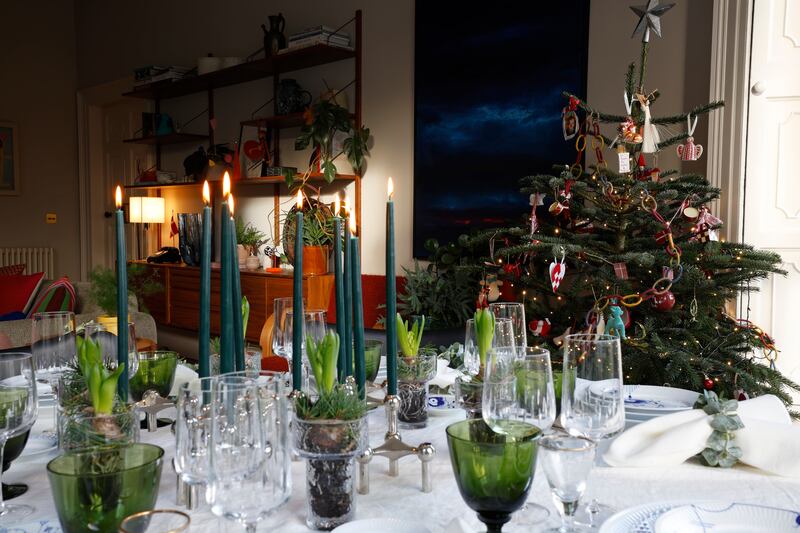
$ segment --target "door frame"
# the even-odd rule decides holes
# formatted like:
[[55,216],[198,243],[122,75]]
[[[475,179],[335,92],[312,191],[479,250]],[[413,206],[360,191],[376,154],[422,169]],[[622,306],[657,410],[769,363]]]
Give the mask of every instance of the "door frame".
[[99,119],[103,113],[98,113],[103,107],[123,99],[122,94],[130,89],[133,84],[133,77],[127,77],[118,80],[78,90],[76,95],[77,107],[78,159],[79,213],[80,248],[80,275],[82,280],[87,280],[92,261],[91,252],[92,219],[91,214],[91,200],[90,196],[91,184],[92,161],[99,153],[102,158],[102,147],[93,143],[91,137],[96,128],[102,128],[102,123]]
[[720,199],[713,202],[712,207],[725,223],[721,237],[730,241],[742,241],[744,231],[744,210],[746,179],[746,154],[753,13],[753,0],[714,0],[712,23],[710,95],[711,101],[724,100],[726,105],[719,111],[711,114],[709,120],[707,177],[711,184],[722,189]]

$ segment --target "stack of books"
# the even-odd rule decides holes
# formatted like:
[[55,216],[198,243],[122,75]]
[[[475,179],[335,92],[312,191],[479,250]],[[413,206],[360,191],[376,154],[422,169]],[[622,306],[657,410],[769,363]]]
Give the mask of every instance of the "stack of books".
[[288,50],[293,50],[321,44],[342,48],[352,49],[349,35],[341,32],[335,33],[335,29],[322,25],[306,29],[288,37]]
[[187,67],[175,66],[166,66],[151,65],[139,68],[134,70],[134,86],[138,87],[151,84],[162,81],[167,80],[173,81],[185,77],[192,69]]

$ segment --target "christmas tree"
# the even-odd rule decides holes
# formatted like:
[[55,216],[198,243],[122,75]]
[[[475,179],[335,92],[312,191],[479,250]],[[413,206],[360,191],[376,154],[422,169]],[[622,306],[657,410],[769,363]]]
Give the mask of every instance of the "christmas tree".
[[[525,303],[533,343],[548,345],[555,354],[565,334],[591,331],[618,334],[623,340],[624,379],[627,383],[666,385],[694,390],[711,389],[729,398],[771,393],[790,405],[790,391],[800,388],[773,367],[777,351],[769,335],[747,320],[734,318],[725,311],[738,296],[752,289],[753,283],[771,274],[783,274],[778,254],[757,250],[746,244],[719,241],[715,235],[722,223],[707,207],[721,193],[701,176],[656,169],[659,150],[676,149],[682,160],[695,160],[703,151],[690,137],[697,119],[723,105],[716,101],[676,116],[658,117],[649,114],[660,95],[644,88],[651,29],[660,36],[660,16],[671,6],[652,3],[634,10],[641,17],[635,33],[643,32],[640,62],[629,66],[625,81],[626,115],[605,114],[573,94],[564,93],[567,103],[563,111],[564,136],[577,145],[574,164],[556,167],[555,175],[534,175],[522,179],[522,193],[530,195],[532,208],[518,226],[488,230],[440,248],[433,242],[433,261],[443,270],[467,270],[484,277],[504,279],[504,295]],[[600,135],[599,123],[618,124],[616,139]],[[586,151],[596,154],[597,162],[584,169]]]

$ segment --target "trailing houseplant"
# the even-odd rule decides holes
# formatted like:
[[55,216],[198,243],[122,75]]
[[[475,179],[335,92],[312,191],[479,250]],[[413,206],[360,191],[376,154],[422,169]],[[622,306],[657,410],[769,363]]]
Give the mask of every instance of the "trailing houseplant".
[[427,423],[428,414],[427,407],[427,383],[436,375],[437,367],[437,350],[433,348],[420,348],[426,323],[426,316],[420,316],[410,325],[408,321],[404,321],[398,312],[396,316],[397,330],[397,342],[400,353],[397,361],[398,393],[400,401],[400,407],[398,411],[398,420],[403,427],[414,428],[424,427]]
[[295,418],[292,424],[294,447],[302,457],[307,459],[307,511],[306,524],[313,529],[330,530],[350,520],[355,514],[355,476],[354,457],[367,446],[366,403],[358,395],[354,387],[338,382],[337,366],[339,354],[339,338],[336,332],[330,331],[318,342],[308,335],[306,339],[306,352],[316,383],[316,393],[313,397],[302,393],[295,401]]
[[[366,158],[369,154],[368,142],[370,137],[370,129],[357,125],[348,110],[338,105],[332,100],[322,100],[309,107],[304,114],[305,122],[295,142],[295,150],[303,150],[311,146],[315,149],[308,168],[301,176],[298,184],[293,170],[287,169],[284,173],[284,178],[290,189],[296,185],[305,186],[309,178],[318,168],[328,183],[333,182],[337,173],[337,167],[333,161],[344,154],[356,174],[362,174]],[[342,137],[341,150],[336,151],[334,140]]]
[[[316,199],[305,197],[303,207],[303,273],[307,275],[328,273],[328,259],[330,248],[333,242],[334,234],[334,228],[333,213],[329,206]],[[293,206],[286,214],[283,232],[284,249],[289,260],[294,261],[295,224],[297,207]]]

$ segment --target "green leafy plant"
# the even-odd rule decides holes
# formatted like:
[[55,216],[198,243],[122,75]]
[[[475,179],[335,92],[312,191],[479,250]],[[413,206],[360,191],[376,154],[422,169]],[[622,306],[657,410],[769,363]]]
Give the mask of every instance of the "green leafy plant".
[[[330,100],[321,100],[310,107],[305,114],[306,121],[295,141],[295,150],[303,150],[310,146],[319,148],[307,169],[302,176],[300,186],[305,186],[314,168],[319,165],[325,180],[329,183],[333,182],[337,173],[337,169],[334,160],[344,154],[356,173],[361,174],[364,168],[365,159],[369,154],[368,142],[370,135],[370,129],[363,127],[357,127],[349,111]],[[334,137],[338,131],[346,135],[340,152],[334,154]],[[291,189],[295,184],[295,176],[292,170],[287,169],[283,174],[287,184]]]
[[477,278],[467,271],[454,269],[444,269],[432,263],[423,269],[416,261],[413,269],[405,269],[405,287],[398,295],[398,309],[403,316],[424,315],[429,318],[428,325],[431,330],[461,327],[470,316],[476,296]]
[[315,208],[310,210],[304,214],[303,237],[303,244],[306,246],[328,246],[333,243],[334,229],[333,219],[329,217],[319,209]]
[[251,254],[256,255],[258,254],[258,248],[267,241],[265,234],[259,230],[250,222],[245,223],[243,219],[239,216],[235,216],[235,222],[236,236],[237,244],[243,245]]
[[[90,272],[89,277],[90,285],[89,296],[102,311],[108,315],[115,316],[117,312],[117,280],[115,271],[105,267],[97,267]],[[160,283],[158,271],[154,269],[150,269],[143,265],[131,263],[127,267],[129,293],[137,296],[139,308],[144,312],[148,312],[143,298],[163,291],[165,287]]]
[[105,367],[99,342],[96,343],[90,339],[85,339],[76,336],[78,365],[88,389],[90,399],[95,415],[112,414],[117,390],[117,384],[120,376],[125,368],[125,364],[120,364],[113,372],[109,372]]
[[422,337],[426,321],[425,316],[421,316],[418,320],[414,321],[413,325],[409,330],[409,325],[408,320],[404,321],[399,313],[396,315],[397,331],[397,341],[401,351],[405,357],[415,357],[418,355]]
[[339,353],[339,338],[337,333],[333,331],[328,331],[320,341],[316,342],[312,336],[306,336],[306,352],[321,395],[329,394],[332,390],[337,380],[337,365]]
[[699,397],[696,407],[701,407],[705,413],[712,416],[710,426],[714,430],[707,440],[705,448],[700,455],[703,461],[709,466],[715,466],[729,468],[735,465],[742,456],[742,449],[735,445],[735,432],[744,427],[742,420],[736,413],[738,406],[737,400],[722,400],[712,391],[704,391],[703,395]]
[[495,326],[495,315],[487,308],[475,310],[474,319],[476,334],[476,338],[480,362],[480,374],[482,374],[486,363],[486,357],[491,346],[494,334]]

